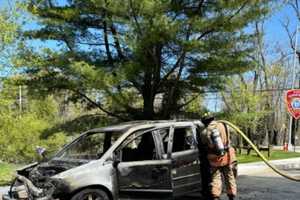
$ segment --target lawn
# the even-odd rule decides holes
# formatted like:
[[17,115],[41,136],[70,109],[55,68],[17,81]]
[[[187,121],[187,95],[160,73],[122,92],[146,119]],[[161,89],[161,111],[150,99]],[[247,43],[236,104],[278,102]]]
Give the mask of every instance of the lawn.
[[0,186],[7,185],[11,182],[14,176],[15,172],[15,171],[17,167],[16,165],[4,163],[0,163]]
[[[300,157],[300,153],[294,152],[286,152],[279,150],[272,150],[270,158],[267,157],[267,152],[263,152],[264,156],[269,160],[275,160],[291,158]],[[252,150],[250,155],[247,155],[245,151],[243,151],[242,154],[237,154],[238,159],[239,163],[247,163],[252,162],[263,161],[257,155],[254,151],[253,152]]]

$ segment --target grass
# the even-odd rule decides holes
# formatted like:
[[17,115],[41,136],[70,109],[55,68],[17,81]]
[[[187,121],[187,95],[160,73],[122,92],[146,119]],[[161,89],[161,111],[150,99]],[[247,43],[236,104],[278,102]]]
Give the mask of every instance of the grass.
[[[267,159],[269,160],[273,160],[286,159],[291,158],[300,157],[300,153],[294,152],[286,152],[279,150],[273,150],[272,149],[270,158],[267,157],[267,152],[262,152]],[[262,161],[257,155],[254,151],[251,151],[251,154],[249,155],[246,154],[246,151],[242,151],[242,154],[237,154],[237,158],[239,163],[246,163]]]
[[0,186],[7,185],[9,185],[13,178],[15,173],[15,171],[17,167],[16,165],[4,163],[0,163]]

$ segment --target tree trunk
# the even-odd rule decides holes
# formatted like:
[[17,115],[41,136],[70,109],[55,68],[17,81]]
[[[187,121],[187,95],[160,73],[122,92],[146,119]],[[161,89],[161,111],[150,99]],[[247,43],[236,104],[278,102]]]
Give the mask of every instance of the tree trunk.
[[143,96],[144,103],[143,110],[143,119],[146,120],[153,120],[154,118],[154,99],[152,95],[152,94],[145,92]]
[[154,97],[155,95],[153,90],[152,79],[151,67],[149,66],[147,66],[147,67],[144,78],[143,92],[142,91],[144,105],[143,106],[143,114],[142,118],[145,120],[150,120],[154,119]]

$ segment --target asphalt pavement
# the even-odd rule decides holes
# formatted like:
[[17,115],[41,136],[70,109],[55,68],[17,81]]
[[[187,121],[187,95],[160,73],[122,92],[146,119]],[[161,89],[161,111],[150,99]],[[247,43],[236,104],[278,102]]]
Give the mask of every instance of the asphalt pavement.
[[[239,190],[239,197],[236,199],[245,200],[252,200],[256,199],[271,200],[298,200],[300,197],[300,182],[296,182],[288,180],[278,175],[270,169],[259,171],[255,173],[250,175],[245,175],[239,176],[238,180]],[[286,171],[293,176],[300,176],[300,169],[291,169]]]
[[1,200],[1,195],[7,193],[7,192],[9,189],[9,187],[5,186],[7,187],[0,187],[0,200]]
[[[300,200],[300,182],[296,182],[288,180],[276,174],[270,169],[267,169],[259,171],[254,171],[256,172],[249,175],[242,175],[238,177],[238,195],[236,200]],[[189,196],[184,198],[180,198],[180,200],[201,200],[198,194],[192,194]],[[290,174],[294,176],[300,176],[300,169],[294,169],[286,171]],[[227,196],[223,193],[221,200],[228,200]]]

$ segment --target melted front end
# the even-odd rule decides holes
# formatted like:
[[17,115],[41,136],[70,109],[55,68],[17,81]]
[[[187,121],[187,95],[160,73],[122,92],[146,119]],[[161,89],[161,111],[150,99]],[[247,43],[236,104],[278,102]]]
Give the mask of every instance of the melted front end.
[[23,169],[17,170],[17,175],[15,180],[12,184],[11,188],[8,194],[3,197],[3,200],[37,200],[57,200],[55,199],[63,200],[68,192],[68,185],[61,179],[53,178],[55,175],[70,169],[81,165],[87,163],[87,161],[73,161],[51,160],[51,161],[39,164],[36,163],[25,167]]

